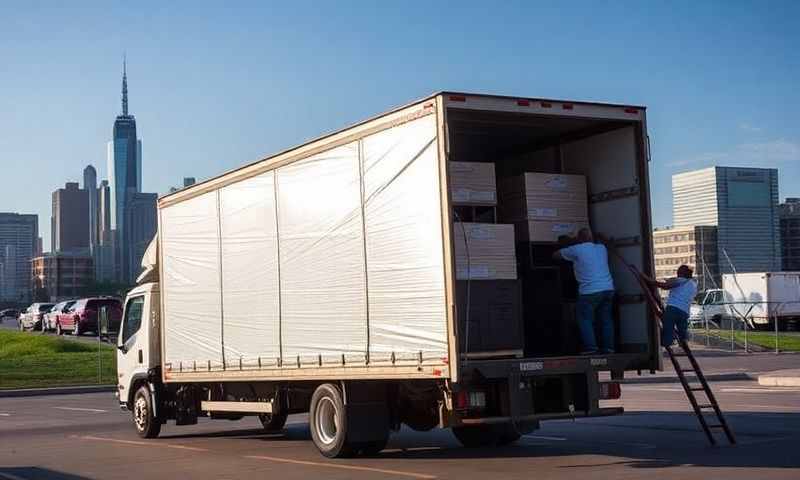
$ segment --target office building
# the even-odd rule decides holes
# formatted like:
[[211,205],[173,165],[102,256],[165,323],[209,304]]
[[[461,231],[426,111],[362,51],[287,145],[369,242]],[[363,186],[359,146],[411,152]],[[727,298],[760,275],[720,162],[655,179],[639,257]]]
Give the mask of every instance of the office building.
[[785,202],[780,205],[780,233],[781,243],[782,265],[784,271],[800,271],[800,198],[787,198]]
[[669,227],[654,230],[653,235],[656,277],[662,279],[674,277],[679,266],[685,264],[692,268],[700,291],[712,288],[717,288],[721,283],[718,260],[717,233],[717,226],[689,226],[687,227]]
[[717,226],[717,238],[719,273],[731,273],[731,263],[737,272],[759,272],[780,270],[781,266],[778,205],[778,169],[723,167],[710,167],[704,169],[677,174],[672,176],[673,202],[673,222],[675,227],[702,226]]
[[126,213],[126,219],[128,238],[125,243],[128,249],[127,256],[129,263],[125,269],[128,283],[133,283],[141,271],[141,261],[147,247],[154,237],[157,229],[157,214],[156,210],[157,194],[153,193],[132,193],[128,200],[128,207]]
[[99,217],[98,200],[99,198],[97,186],[97,174],[95,169],[92,165],[88,165],[83,172],[84,191],[86,189],[88,198],[87,211],[89,224],[88,227],[88,241],[90,253],[93,253],[99,242]]
[[90,226],[89,213],[89,192],[84,189],[80,189],[78,183],[68,182],[64,188],[57,189],[52,195],[51,242],[51,251],[56,252],[62,252],[89,251],[89,230]]
[[33,296],[36,301],[49,302],[57,302],[86,295],[88,289],[94,280],[94,269],[92,257],[84,254],[74,253],[49,253],[32,259],[32,272],[31,283],[33,287]]
[[30,300],[30,285],[31,259],[37,248],[38,238],[38,216],[34,214],[0,213],[0,262],[2,273],[0,277],[0,301],[25,303]]
[[196,181],[195,177],[184,177],[183,179],[183,183],[182,187],[174,187],[174,186],[169,188],[169,193],[172,193],[195,184],[197,182]]

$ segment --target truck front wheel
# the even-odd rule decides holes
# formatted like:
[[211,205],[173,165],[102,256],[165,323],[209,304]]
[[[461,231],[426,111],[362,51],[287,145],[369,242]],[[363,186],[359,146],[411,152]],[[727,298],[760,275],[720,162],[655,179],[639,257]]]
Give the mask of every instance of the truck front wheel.
[[154,415],[152,396],[147,385],[142,385],[135,394],[132,411],[132,416],[138,435],[143,438],[154,438],[159,435],[161,427],[161,422]]
[[341,391],[333,384],[321,384],[315,391],[311,398],[309,422],[312,439],[320,452],[326,457],[331,458],[348,457],[354,453],[353,446],[347,442],[347,415],[345,410]]

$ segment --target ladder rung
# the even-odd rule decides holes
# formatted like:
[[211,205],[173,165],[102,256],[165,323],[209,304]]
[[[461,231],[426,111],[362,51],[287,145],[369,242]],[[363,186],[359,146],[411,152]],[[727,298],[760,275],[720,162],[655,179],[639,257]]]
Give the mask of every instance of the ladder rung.
[[695,370],[693,369],[680,369],[679,371],[684,373],[689,372],[695,372]]
[[699,409],[703,409],[714,408],[714,405],[710,404],[704,404],[700,405],[699,403],[698,408]]
[[708,426],[708,428],[724,428],[724,425],[720,424],[711,424],[706,426]]
[[691,387],[690,390],[693,391],[705,391],[705,388],[703,387]]

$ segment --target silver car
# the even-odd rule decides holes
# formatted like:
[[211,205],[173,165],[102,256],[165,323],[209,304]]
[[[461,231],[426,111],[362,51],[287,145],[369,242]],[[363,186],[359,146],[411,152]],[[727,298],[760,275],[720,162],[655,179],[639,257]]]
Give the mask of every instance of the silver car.
[[34,303],[22,312],[18,319],[19,328],[21,331],[28,330],[36,330],[42,328],[42,321],[45,313],[46,313],[55,305],[51,303]]

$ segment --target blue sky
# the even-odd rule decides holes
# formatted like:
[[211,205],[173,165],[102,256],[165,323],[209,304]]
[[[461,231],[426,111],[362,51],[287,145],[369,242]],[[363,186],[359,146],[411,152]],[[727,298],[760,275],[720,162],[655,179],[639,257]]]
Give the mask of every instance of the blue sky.
[[800,196],[800,89],[797,82],[800,77],[800,2],[393,2],[236,2],[236,8],[221,7],[221,2],[140,2],[69,2],[70,6],[35,2],[3,2],[0,7],[0,211],[39,213],[41,233],[48,248],[51,192],[68,181],[79,181],[85,164],[94,164],[105,179],[105,144],[109,139],[114,118],[120,111],[121,57],[128,52],[130,105],[143,140],[144,190],[162,193],[186,176],[206,178],[442,89],[647,105],[653,156],[651,171],[654,224],[671,223],[671,174],[711,165],[779,167],[782,196]]

